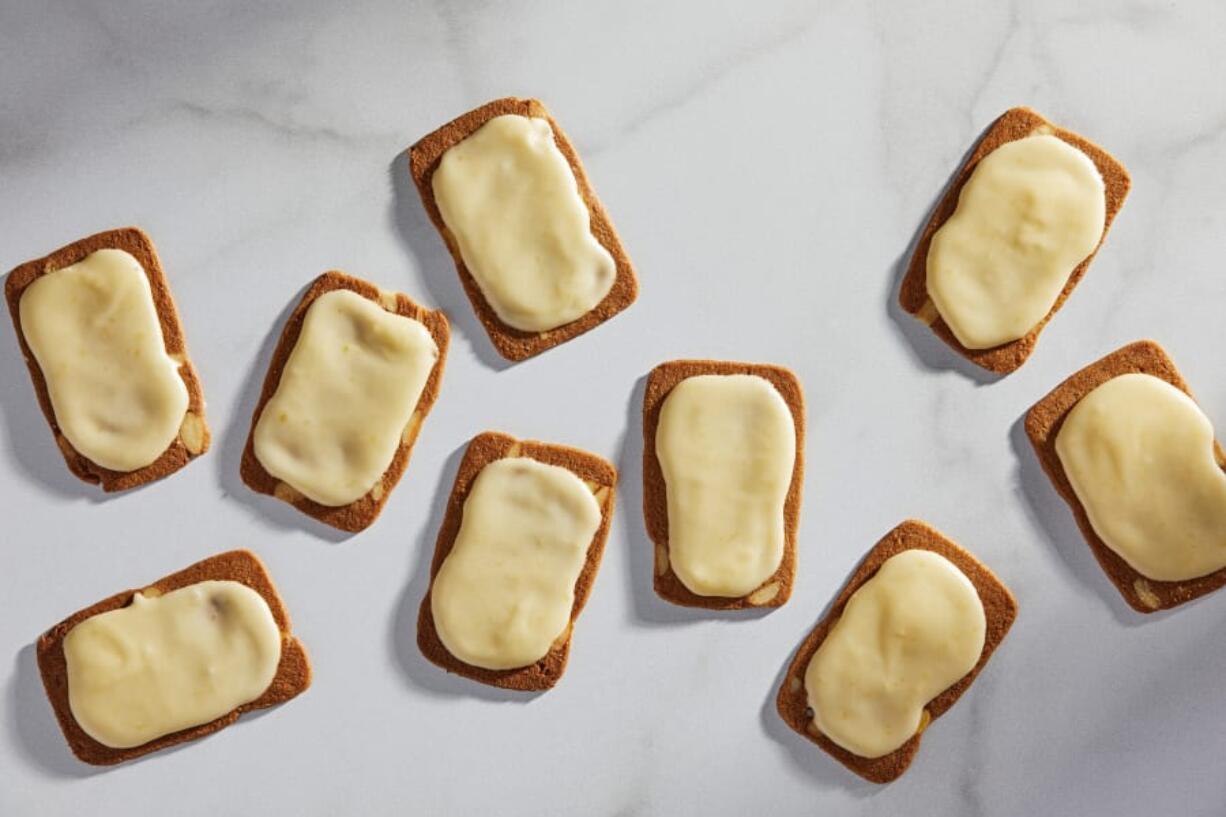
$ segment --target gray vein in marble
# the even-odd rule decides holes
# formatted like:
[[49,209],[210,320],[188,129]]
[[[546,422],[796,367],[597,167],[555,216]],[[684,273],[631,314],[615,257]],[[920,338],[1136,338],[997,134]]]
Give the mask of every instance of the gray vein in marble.
[[[966,752],[961,767],[958,784],[958,793],[966,814],[973,815],[987,815],[986,800],[983,792],[984,778],[984,767],[981,754],[977,752]],[[962,703],[967,706],[968,735],[974,744],[984,748],[979,751],[984,751],[992,745],[990,739],[985,733],[986,719],[983,710],[983,701],[990,697],[995,698],[993,688],[995,684],[985,684],[986,679],[982,674],[968,691]]]
[[651,793],[652,789],[654,762],[654,741],[650,731],[643,731],[640,741],[643,751],[633,756],[633,767],[630,774],[621,775],[625,792],[624,799],[619,807],[610,813],[609,817],[637,817],[650,812],[652,801]]
[[0,126],[3,130],[5,136],[0,141],[0,167],[7,165],[17,165],[34,161],[43,150],[43,144],[41,140],[32,134],[21,131],[15,128],[5,128],[3,123],[7,116],[2,116],[0,120]]
[[[1158,23],[1169,20],[1171,16],[1170,11],[1175,4],[1140,3],[1115,3],[1111,8],[1111,20],[1134,30],[1142,31]],[[1070,24],[1086,26],[1098,26],[1102,24],[1101,17],[1077,10],[1063,16],[1057,17],[1054,21],[1063,24]],[[1070,4],[1069,9],[1076,9],[1075,4]]]
[[[917,164],[914,148],[908,144],[905,153],[900,153],[893,140],[883,138],[878,140],[882,166],[888,170],[881,177],[897,194],[894,201],[901,219],[911,220],[915,209],[913,202],[916,195],[925,204],[920,218],[926,218],[939,200],[952,173],[970,153],[971,138],[956,142],[952,141],[941,148],[945,157],[942,164],[950,169],[941,177],[939,186],[934,190],[911,184],[910,169]],[[895,87],[912,85],[910,76],[897,77],[890,71],[895,62],[889,35],[888,15],[897,13],[897,8],[888,2],[882,11],[877,11],[873,26],[880,44],[879,59],[885,80],[883,89],[878,96],[877,114],[885,134],[895,129],[912,127],[914,123],[905,120],[894,122],[891,114],[898,108]],[[987,61],[988,67],[982,74],[982,78],[966,96],[969,102],[957,111],[958,116],[967,120],[971,134],[978,135],[988,123],[978,120],[976,111],[994,76],[1006,68],[1005,56],[1020,20],[1016,4],[1009,2],[1006,22]],[[923,223],[907,223],[906,229],[916,231],[904,260],[909,258]],[[982,11],[985,15],[990,8],[985,6]],[[888,16],[879,20],[882,13]],[[890,297],[895,295],[893,288]]]
[[1007,5],[1007,20],[1004,32],[994,50],[987,66],[981,76],[981,80],[969,96],[970,101],[966,108],[966,117],[971,133],[980,133],[987,125],[979,120],[977,112],[989,89],[1005,65],[1010,45],[1019,34],[1023,23],[1016,0],[1011,0]]
[[[467,30],[456,4],[445,0],[434,0],[434,8],[444,27],[444,42],[447,56],[453,67],[459,80],[459,87],[461,98],[470,100],[477,96],[477,83],[470,68],[472,62],[465,47],[465,34]],[[467,11],[474,13],[474,9],[468,7]]]
[[1167,167],[1184,157],[1187,153],[1199,148],[1214,145],[1226,135],[1226,115],[1221,115],[1210,121],[1208,125],[1195,131],[1190,135],[1183,134],[1176,130],[1172,130],[1169,143],[1142,152],[1148,159],[1160,158]]
[[957,419],[957,414],[951,410],[959,405],[964,396],[953,395],[947,386],[936,392],[930,417],[934,458],[945,467],[970,468],[977,457],[972,437],[968,435],[964,424],[958,421],[953,428],[948,427],[951,418]]
[[276,118],[255,106],[213,106],[178,98],[156,112],[151,112],[131,121],[130,125],[141,124],[152,119],[162,118],[159,114],[182,114],[194,119],[229,122],[261,129],[292,141],[305,141],[325,143],[354,150],[372,147],[395,149],[394,145],[405,138],[402,133],[352,132],[325,125],[292,122]]
[[130,68],[137,64],[137,60],[140,54],[140,49],[128,48],[128,41],[119,30],[112,26],[103,10],[106,5],[84,0],[58,0],[70,15],[78,15],[112,47],[98,50],[100,59],[122,68]]
[[819,23],[824,14],[819,12],[799,22],[799,27],[791,21],[760,41],[743,45],[698,71],[690,82],[637,113],[616,129],[595,140],[589,140],[581,147],[585,156],[594,157],[612,146],[623,142],[647,125],[659,118],[682,109],[738,71],[760,59],[775,56],[782,50],[806,38]]
[[[1163,168],[1159,176],[1149,178],[1147,195],[1150,200],[1149,209],[1156,217],[1143,220],[1130,217],[1124,213],[1128,206],[1127,201],[1120,217],[1128,217],[1129,230],[1145,230],[1144,240],[1135,240],[1130,244],[1136,249],[1129,253],[1112,252],[1114,270],[1119,282],[1105,292],[1107,302],[1097,326],[1099,335],[1109,335],[1109,329],[1132,294],[1129,287],[1120,285],[1135,281],[1143,276],[1162,272],[1158,260],[1164,237],[1172,234],[1170,228],[1170,202],[1182,164],[1194,151],[1215,146],[1226,137],[1226,115],[1191,134],[1173,133],[1168,144],[1143,151],[1139,157],[1145,166]],[[1109,234],[1105,242],[1110,242],[1113,237]]]

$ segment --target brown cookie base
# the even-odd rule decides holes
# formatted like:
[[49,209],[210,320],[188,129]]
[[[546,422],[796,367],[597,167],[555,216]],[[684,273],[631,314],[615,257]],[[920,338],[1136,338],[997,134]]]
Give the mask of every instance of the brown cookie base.
[[[438,536],[430,571],[430,584],[420,606],[417,629],[417,639],[420,650],[428,660],[445,670],[491,686],[524,691],[541,691],[554,687],[562,676],[568,660],[574,625],[590,594],[605,547],[614,508],[617,477],[616,468],[602,458],[574,448],[534,441],[521,441],[502,433],[484,432],[473,439],[466,450],[458,471]],[[486,465],[509,456],[529,457],[540,462],[565,468],[598,488],[597,499],[601,506],[602,522],[588,549],[585,563],[575,585],[570,625],[545,656],[531,666],[505,670],[491,670],[470,665],[453,656],[440,640],[432,614],[431,595],[434,579],[453,546],[461,525],[464,503],[477,476]]]
[[[564,132],[539,100],[508,97],[494,100],[451,121],[418,141],[409,150],[410,171],[427,213],[447,245],[468,298],[497,351],[507,360],[518,361],[531,357],[595,328],[632,304],[637,297],[638,285],[632,264],[607,214],[592,188],[576,151]],[[592,310],[568,324],[542,332],[526,332],[507,325],[497,316],[464,263],[457,243],[445,224],[434,197],[432,178],[444,153],[472,134],[492,118],[507,114],[546,119],[553,132],[556,145],[569,163],[577,182],[580,194],[589,211],[592,234],[615,259],[616,276],[610,292]]]
[[[1028,108],[1018,107],[1007,111],[988,129],[949,185],[944,196],[936,207],[921,235],[900,288],[899,303],[905,311],[929,323],[932,331],[959,354],[982,368],[1003,375],[1018,369],[1033,351],[1039,335],[1085,274],[1130,189],[1130,176],[1121,163],[1101,148],[1078,134],[1058,127]],[[1095,250],[1073,270],[1066,284],[1047,315],[1022,338],[993,348],[972,350],[962,346],[939,315],[928,296],[927,285],[927,259],[932,236],[955,212],[961,191],[979,162],[998,147],[1033,134],[1038,129],[1055,136],[1083,152],[1094,162],[1105,184],[1106,208],[1103,236]]]
[[[1055,448],[1056,439],[1067,415],[1080,400],[1098,386],[1119,375],[1130,373],[1143,373],[1158,377],[1192,396],[1190,390],[1166,352],[1155,342],[1146,340],[1132,343],[1091,364],[1067,379],[1030,409],[1025,420],[1025,429],[1041,464],[1057,491],[1070,507],[1083,536],[1104,572],[1130,606],[1139,612],[1146,613],[1172,608],[1214,591],[1226,584],[1226,568],[1187,581],[1157,581],[1141,575],[1103,541],[1094,530],[1084,508],[1071,486]],[[1226,455],[1215,440],[1215,453],[1218,461],[1226,469]]]
[[[705,360],[675,360],[658,365],[649,375],[645,390],[643,409],[643,509],[647,531],[655,546],[653,577],[655,591],[662,598],[678,605],[719,610],[779,607],[789,600],[794,584],[797,556],[796,544],[804,473],[805,414],[803,392],[796,375],[786,368],[771,365]],[[791,481],[784,505],[785,548],[781,563],[776,572],[752,592],[740,597],[699,596],[687,588],[671,569],[669,558],[669,527],[666,484],[656,452],[656,438],[662,405],[673,388],[685,378],[706,374],[726,375],[743,374],[760,376],[769,381],[784,399],[792,415],[796,434],[796,457]],[[772,595],[765,589],[773,584],[778,590]]]
[[[337,271],[328,271],[317,278],[288,318],[272,357],[259,400],[254,411],[240,466],[241,479],[253,490],[283,500],[309,516],[335,528],[350,532],[363,530],[375,521],[407,467],[410,455],[419,431],[437,398],[445,366],[450,336],[448,320],[441,311],[427,310],[405,295],[398,293],[385,293],[373,284]],[[419,399],[415,410],[420,416],[413,428],[403,436],[391,463],[374,489],[354,502],[341,506],[326,506],[307,498],[266,471],[254,453],[254,431],[265,406],[277,390],[284,368],[300,334],[307,311],[319,296],[337,289],[350,290],[395,313],[421,322],[431,334],[438,348],[438,358]],[[383,301],[394,297],[395,309],[390,309]]]
[[[1017,614],[1017,604],[1007,587],[971,554],[922,521],[907,519],[884,536],[869,552],[840,592],[828,613],[804,639],[788,669],[777,697],[777,708],[784,721],[796,731],[812,741],[854,773],[874,783],[888,783],[904,773],[918,752],[923,731],[950,708],[972,684],[1010,628]],[[921,730],[895,751],[878,758],[862,758],[837,745],[814,727],[804,686],[804,676],[812,657],[842,613],[849,598],[873,576],[887,559],[908,549],[922,549],[936,552],[956,565],[972,582],[984,607],[987,625],[983,650],[974,668],[957,682],[931,700],[925,708],[929,719],[921,724]]]
[[[40,637],[37,644],[37,659],[46,693],[71,750],[81,760],[92,765],[112,765],[211,734],[234,723],[243,713],[276,705],[299,695],[311,685],[312,671],[304,646],[292,635],[289,616],[262,562],[249,550],[236,550],[213,556],[163,578],[143,588],[123,591],[77,612],[53,627]],[[282,634],[282,652],[276,675],[267,690],[258,698],[213,721],[163,736],[136,747],[118,749],[106,746],[90,737],[74,719],[69,702],[66,660],[63,650],[63,639],[71,629],[87,618],[128,606],[136,593],[155,591],[162,594],[207,580],[235,580],[255,590],[265,599]]]
[[[10,272],[5,283],[5,295],[18,340],[41,408],[70,471],[84,482],[99,485],[106,492],[128,490],[170,475],[208,450],[211,438],[205,419],[205,403],[199,377],[188,355],[184,335],[168,282],[151,239],[139,228],[129,227],[98,233],[69,244],[42,258],[24,263]],[[43,373],[25,339],[20,321],[19,304],[25,289],[41,276],[72,265],[101,248],[123,250],[137,259],[148,278],[163,337],[166,352],[181,362],[178,369],[189,394],[188,412],[198,420],[185,442],[182,432],[154,462],[133,471],[116,471],[97,464],[76,450],[60,430]]]

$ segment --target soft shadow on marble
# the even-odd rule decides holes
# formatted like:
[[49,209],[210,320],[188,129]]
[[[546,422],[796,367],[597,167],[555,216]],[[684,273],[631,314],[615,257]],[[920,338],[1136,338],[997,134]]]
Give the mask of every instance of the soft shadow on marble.
[[974,139],[931,201],[905,249],[892,266],[886,298],[887,313],[893,324],[896,335],[905,341],[913,359],[923,367],[932,371],[951,370],[956,371],[981,386],[990,385],[1002,379],[1003,375],[979,367],[955,351],[932,331],[930,327],[902,309],[898,299],[901,287],[924,230],[961,169],[986,131],[990,128],[990,123]]
[[[448,455],[441,472],[427,522],[416,543],[416,553],[411,574],[396,603],[388,628],[388,645],[397,667],[412,687],[437,697],[467,696],[495,702],[528,703],[549,690],[527,692],[490,686],[449,672],[427,660],[417,645],[417,627],[419,610],[430,584],[430,572],[437,537],[445,516],[452,488],[469,442],[465,442]],[[558,684],[566,683],[565,674]]]
[[[788,671],[797,651],[809,630],[796,633],[795,643],[785,656],[760,708],[759,719],[764,732],[782,749],[791,765],[823,788],[840,788],[860,800],[889,789],[889,784],[876,784],[862,778],[847,769],[813,742],[794,731],[780,716],[777,705],[777,696],[787,677]],[[810,628],[827,616],[833,603],[833,597],[809,626]]]
[[60,729],[45,692],[37,664],[35,644],[24,645],[16,655],[6,697],[6,723],[14,744],[27,762],[45,776],[60,779],[85,778],[98,774],[103,768],[90,766],[75,759]]
[[218,478],[223,495],[242,504],[263,523],[279,529],[301,530],[334,543],[343,542],[353,537],[355,533],[336,529],[313,518],[277,498],[254,491],[243,482],[240,471],[242,456],[251,427],[253,413],[258,402],[269,365],[287,320],[311,285],[311,280],[300,288],[272,321],[254,360],[243,379],[225,425],[225,431],[215,460]]
[[773,607],[736,610],[717,610],[673,604],[660,597],[654,590],[655,546],[647,534],[643,509],[643,403],[648,376],[644,374],[636,381],[628,402],[626,427],[617,463],[619,477],[617,514],[621,516],[622,547],[628,548],[626,577],[629,608],[634,622],[646,626],[681,625],[704,621],[722,621],[730,623],[759,620],[778,609]]
[[435,304],[444,312],[451,323],[465,339],[473,352],[484,365],[496,371],[502,371],[513,365],[495,350],[484,327],[478,319],[464,289],[454,262],[443,240],[428,217],[410,172],[407,151],[401,151],[390,164],[389,173],[393,194],[390,221],[403,248],[413,260]]
[[1024,428],[1025,418],[1025,413],[1014,422],[1010,432],[1010,440],[1017,462],[1015,486],[1017,493],[1033,525],[1087,593],[1102,597],[1118,623],[1130,627],[1137,627],[1161,620],[1212,595],[1206,596],[1175,608],[1144,614],[1132,609],[1123,599],[1101,568],[1077,525],[1071,509],[1059,494],[1042,468]]
[[15,328],[11,328],[12,335],[0,340],[0,381],[4,386],[0,391],[0,410],[17,470],[32,479],[51,494],[66,499],[86,499],[95,504],[108,502],[126,495],[136,494],[152,482],[128,491],[106,493],[98,486],[84,482],[72,474],[56,444],[54,436],[42,412],[15,333]]

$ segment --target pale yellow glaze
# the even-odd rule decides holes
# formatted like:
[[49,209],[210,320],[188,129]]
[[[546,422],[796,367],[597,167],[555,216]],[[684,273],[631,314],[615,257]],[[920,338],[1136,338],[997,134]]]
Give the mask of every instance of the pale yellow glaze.
[[254,453],[267,471],[307,497],[326,506],[342,506],[361,498],[373,489],[391,463],[438,357],[438,349],[428,329],[419,321],[387,311],[377,303],[349,290],[337,289],[318,297],[308,309],[300,334],[282,372],[276,392],[266,404],[254,431]]
[[939,313],[960,343],[968,349],[990,348],[1021,338],[1037,325],[1050,310],[1075,268],[1093,251],[1101,239],[1105,222],[1105,185],[1094,164],[1083,152],[1052,135],[1034,135],[1007,143],[991,152],[978,164],[960,193],[956,211],[933,236],[927,258],[927,290]]
[[444,154],[431,180],[435,199],[447,228],[456,239],[463,261],[500,320],[519,330],[538,332],[562,326],[592,310],[610,291],[616,275],[614,259],[592,234],[589,211],[580,195],[576,179],[546,120],[505,114],[492,119]]
[[281,654],[281,635],[267,602],[253,589],[235,581],[205,581],[149,598],[138,592],[129,606],[87,618],[68,632],[63,641],[67,670],[69,704],[75,720],[93,739],[114,749],[137,746],[164,735],[209,722],[262,695],[275,677]]
[[757,375],[701,375],[687,378],[672,389],[662,406],[656,436],[656,452],[666,484],[670,565],[680,581],[695,595],[737,597],[750,594],[778,570],[785,548],[784,505],[795,465],[795,426],[789,406],[769,381]]
[[575,585],[585,563],[589,546],[602,521],[601,509],[589,487],[570,470],[523,457],[507,457],[484,466],[464,503],[461,528],[432,585],[431,602],[435,626],[443,645],[456,657],[470,665],[496,670],[528,666],[543,657],[569,625]]
[[985,642],[986,618],[982,603],[972,583],[953,563],[938,554],[922,549],[909,549],[890,558],[849,599],[842,614],[815,653],[806,670],[804,684],[817,729],[835,743],[860,757],[878,758],[899,748],[922,727],[925,704],[974,669]]
[[1098,536],[1140,574],[1159,581],[1178,581],[1202,576],[1226,566],[1226,476],[1215,460],[1213,425],[1188,395],[1160,378],[1134,372],[1108,380],[1081,399],[1069,413],[1056,439],[1056,450],[1068,478]]
[[123,472],[136,470],[157,460],[177,437],[190,401],[187,388],[178,371],[179,363],[168,355],[149,281],[137,259],[121,249],[101,249],[72,265],[40,276],[24,290],[19,303],[20,329],[42,372],[59,428],[76,451],[103,467]]

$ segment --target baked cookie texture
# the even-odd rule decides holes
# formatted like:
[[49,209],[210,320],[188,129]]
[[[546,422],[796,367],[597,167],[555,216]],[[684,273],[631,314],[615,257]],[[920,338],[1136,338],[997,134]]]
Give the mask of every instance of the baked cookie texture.
[[[597,197],[574,147],[562,129],[539,100],[508,97],[494,100],[454,119],[416,142],[408,151],[410,172],[428,216],[442,237],[454,261],[465,292],[496,350],[507,360],[518,361],[531,357],[591,330],[631,305],[637,299],[638,285],[633,266],[607,213]],[[507,325],[495,313],[466,267],[455,239],[447,228],[435,200],[432,183],[433,175],[446,151],[472,134],[492,118],[509,114],[548,120],[556,144],[573,171],[581,196],[589,212],[592,233],[612,256],[616,266],[615,279],[606,297],[590,311],[568,324],[542,332],[526,332]]]
[[[1162,379],[1195,399],[1170,357],[1160,345],[1150,340],[1143,340],[1125,346],[1080,370],[1055,388],[1028,411],[1023,425],[1041,465],[1060,495],[1070,507],[1086,542],[1108,578],[1131,607],[1141,613],[1149,613],[1178,606],[1226,585],[1226,567],[1196,579],[1177,581],[1158,581],[1144,576],[1135,570],[1097,535],[1063,468],[1055,447],[1057,436],[1068,414],[1080,400],[1100,385],[1117,376],[1130,373],[1143,373]],[[1215,441],[1215,458],[1226,470],[1226,456],[1219,442]]]
[[[311,685],[312,668],[303,645],[292,633],[289,615],[264,565],[255,554],[247,550],[235,550],[208,558],[141,588],[125,590],[76,612],[51,628],[38,639],[36,650],[38,665],[47,696],[69,746],[76,758],[93,765],[112,765],[209,735],[234,723],[243,713],[276,705],[298,696]],[[273,680],[263,695],[212,721],[163,736],[136,747],[124,748],[108,747],[89,736],[74,719],[68,699],[67,665],[62,640],[73,627],[90,617],[128,606],[137,592],[162,594],[207,580],[227,580],[240,582],[258,592],[265,600],[282,635],[281,659]]]
[[[1005,112],[989,127],[949,184],[944,195],[933,211],[920,236],[900,288],[899,303],[903,309],[929,325],[933,332],[956,352],[980,367],[1001,375],[1011,373],[1021,366],[1034,350],[1039,335],[1084,276],[1107,234],[1131,187],[1131,179],[1123,165],[1102,148],[1074,132],[1058,127],[1030,108],[1016,107]],[[927,294],[927,259],[932,236],[955,212],[961,191],[979,162],[998,147],[1034,134],[1036,131],[1053,135],[1079,150],[1092,160],[1105,184],[1106,208],[1103,235],[1094,251],[1072,271],[1066,284],[1046,316],[1022,338],[993,348],[974,350],[963,347],[941,318]]]
[[[648,376],[643,402],[643,512],[648,535],[654,544],[653,581],[656,593],[662,598],[678,605],[719,610],[778,607],[788,602],[794,585],[797,559],[797,538],[804,473],[805,414],[803,391],[797,377],[788,369],[773,365],[707,360],[674,360],[657,365]],[[656,439],[662,405],[673,388],[686,378],[708,374],[722,375],[743,374],[760,376],[770,382],[783,398],[792,415],[796,436],[796,457],[791,481],[784,505],[785,546],[782,561],[776,572],[751,593],[740,597],[700,596],[689,590],[672,571],[669,560],[669,541],[667,488],[656,450]]]
[[[5,295],[22,354],[27,365],[39,404],[70,471],[84,482],[99,485],[106,493],[132,489],[172,474],[208,450],[212,438],[205,418],[205,402],[200,379],[188,354],[185,337],[170,288],[152,240],[137,227],[126,227],[98,233],[69,244],[41,258],[24,263],[11,271],[5,280]],[[148,278],[167,354],[180,361],[178,371],[187,389],[189,398],[187,414],[179,435],[163,453],[150,464],[131,471],[116,471],[97,464],[76,450],[60,430],[43,373],[25,339],[20,322],[19,305],[24,290],[41,276],[75,264],[102,248],[126,251],[138,261]]]
[[[568,661],[575,622],[589,598],[602,558],[614,510],[617,476],[615,467],[602,458],[576,448],[528,440],[520,440],[498,432],[483,432],[471,441],[461,461],[439,532],[430,569],[430,586],[421,602],[417,625],[417,643],[423,655],[442,669],[491,686],[522,691],[542,691],[552,688],[561,679]],[[601,508],[601,522],[587,550],[586,560],[575,585],[569,625],[544,657],[529,666],[502,670],[492,670],[467,664],[450,653],[440,640],[432,614],[431,595],[434,580],[455,542],[462,520],[464,503],[479,473],[489,463],[511,456],[528,457],[543,463],[565,468],[587,482],[596,485],[595,496]]]
[[[346,532],[362,531],[376,520],[407,467],[412,449],[422,426],[438,396],[445,367],[450,338],[449,322],[441,311],[425,309],[403,294],[383,291],[373,284],[334,270],[317,277],[287,320],[271,359],[258,402],[253,412],[249,432],[240,465],[241,478],[252,490],[278,498],[323,523]],[[327,506],[313,501],[266,471],[254,452],[254,431],[265,406],[277,390],[284,368],[301,332],[307,311],[317,298],[336,289],[350,290],[394,313],[419,321],[427,328],[438,348],[438,358],[416,406],[415,419],[402,437],[392,461],[374,488],[358,500],[342,506]]]
[[[896,779],[905,772],[919,751],[922,734],[934,721],[951,708],[973,683],[1012,626],[1017,614],[1017,603],[1007,587],[975,557],[926,523],[918,520],[906,520],[892,530],[873,546],[839,593],[826,614],[802,642],[785,674],[776,701],[779,714],[790,727],[816,744],[855,774],[875,783],[886,783]],[[850,597],[873,576],[886,560],[903,551],[916,548],[932,551],[946,558],[961,570],[973,584],[983,605],[986,619],[984,646],[978,661],[972,670],[929,702],[925,708],[927,718],[921,720],[920,730],[897,750],[878,758],[865,758],[854,754],[834,743],[814,727],[804,686],[804,675],[813,656],[841,615]]]

